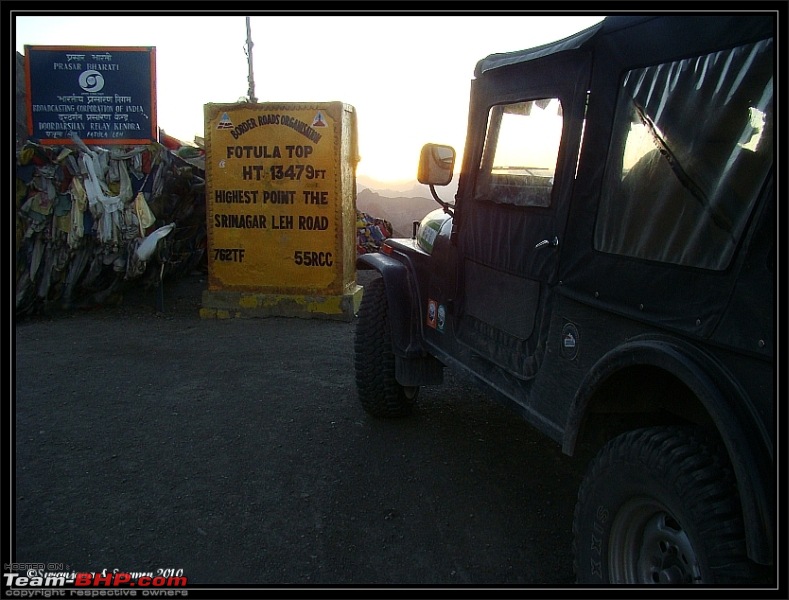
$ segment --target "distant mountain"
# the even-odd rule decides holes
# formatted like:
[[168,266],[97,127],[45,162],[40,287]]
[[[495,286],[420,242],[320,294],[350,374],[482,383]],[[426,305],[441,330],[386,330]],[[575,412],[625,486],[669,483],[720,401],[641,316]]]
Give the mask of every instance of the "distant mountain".
[[[357,196],[356,201],[357,209],[374,217],[387,220],[392,224],[394,237],[411,237],[413,229],[412,221],[421,221],[426,214],[440,207],[438,203],[433,199],[428,186],[421,184],[414,180],[397,182],[379,182],[363,176],[357,176]],[[439,197],[449,202],[453,202],[458,184],[454,181],[448,186],[435,189]]]
[[[385,197],[417,197],[432,198],[429,187],[414,180],[404,180],[392,182],[382,182],[362,175],[358,175],[356,181],[358,190],[369,189],[374,191]],[[436,189],[440,197],[450,200],[454,199],[457,188],[457,175],[448,186],[437,188]]]
[[412,237],[412,221],[420,221],[429,212],[439,207],[435,200],[428,198],[400,197],[386,197],[367,188],[357,192],[356,204],[357,209],[373,217],[383,219],[391,223],[394,237]]

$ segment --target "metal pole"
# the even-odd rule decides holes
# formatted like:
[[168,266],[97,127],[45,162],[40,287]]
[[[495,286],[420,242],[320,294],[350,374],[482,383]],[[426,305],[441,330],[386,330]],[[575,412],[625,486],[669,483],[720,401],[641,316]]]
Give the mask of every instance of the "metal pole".
[[246,17],[247,45],[246,53],[248,58],[248,74],[249,90],[248,92],[249,102],[253,103],[257,102],[257,98],[255,96],[253,72],[252,50],[253,44],[251,37],[250,22],[250,17]]

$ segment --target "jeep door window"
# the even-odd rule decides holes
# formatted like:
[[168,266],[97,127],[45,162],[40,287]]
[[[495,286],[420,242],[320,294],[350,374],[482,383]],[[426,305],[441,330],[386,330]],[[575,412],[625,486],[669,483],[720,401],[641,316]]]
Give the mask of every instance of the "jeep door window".
[[612,143],[606,167],[595,231],[596,250],[656,261],[723,271],[731,260],[773,162],[773,41],[764,41],[706,55],[629,71],[624,75],[615,114]]
[[502,204],[527,207],[549,207],[562,131],[562,113],[560,101],[556,98],[540,99],[494,106],[490,110],[480,173],[475,188],[475,198]]

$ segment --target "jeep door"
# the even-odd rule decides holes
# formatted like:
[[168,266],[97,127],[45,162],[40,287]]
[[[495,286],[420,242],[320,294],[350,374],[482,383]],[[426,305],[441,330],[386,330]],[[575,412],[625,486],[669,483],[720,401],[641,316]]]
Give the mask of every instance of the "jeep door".
[[480,73],[472,83],[470,126],[456,212],[455,233],[459,249],[457,307],[458,340],[474,354],[522,380],[535,376],[544,344],[541,333],[550,304],[550,288],[556,284],[557,268],[584,122],[589,63],[586,54],[552,56],[522,64],[509,65]]

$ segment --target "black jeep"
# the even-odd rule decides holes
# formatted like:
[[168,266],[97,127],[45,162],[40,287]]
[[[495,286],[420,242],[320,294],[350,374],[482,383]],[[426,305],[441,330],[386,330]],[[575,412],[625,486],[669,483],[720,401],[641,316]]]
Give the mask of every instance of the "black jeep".
[[573,527],[576,576],[579,583],[733,584],[774,581],[776,542],[776,195],[774,157],[775,14],[750,14],[726,16],[615,16],[564,40],[523,51],[491,55],[478,62],[472,82],[468,132],[457,193],[452,203],[441,199],[434,188],[452,180],[456,151],[448,146],[426,144],[420,158],[418,176],[441,206],[416,225],[412,239],[388,239],[378,253],[361,255],[356,266],[380,272],[364,290],[356,329],[355,366],[358,395],[367,413],[381,418],[407,415],[421,386],[441,384],[445,366],[464,371],[561,446],[565,454],[590,460],[579,492]]

